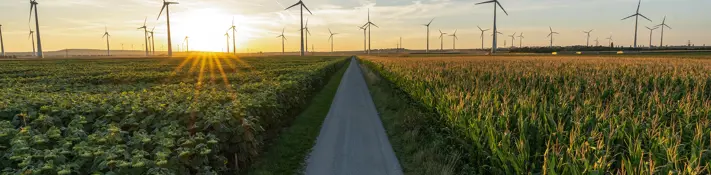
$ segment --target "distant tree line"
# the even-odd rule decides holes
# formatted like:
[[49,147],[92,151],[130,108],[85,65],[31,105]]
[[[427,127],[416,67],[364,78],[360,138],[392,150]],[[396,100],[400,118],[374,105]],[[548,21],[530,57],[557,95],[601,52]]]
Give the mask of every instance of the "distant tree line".
[[570,46],[562,47],[557,46],[553,47],[529,47],[511,48],[507,48],[508,51],[514,53],[540,53],[563,52],[574,52],[581,51],[579,52],[590,51],[618,51],[622,50],[627,51],[651,51],[674,50],[707,50],[711,49],[711,47],[687,47],[683,46],[661,47],[640,47],[636,48],[630,47],[615,47],[593,46]]

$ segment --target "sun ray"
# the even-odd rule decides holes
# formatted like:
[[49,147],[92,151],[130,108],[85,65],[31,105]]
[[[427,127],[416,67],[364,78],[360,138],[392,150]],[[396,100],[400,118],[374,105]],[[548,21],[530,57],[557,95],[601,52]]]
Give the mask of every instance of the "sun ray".
[[230,84],[226,74],[222,66],[222,64],[219,57],[216,59],[215,60],[216,64],[221,76],[226,89],[231,90]]
[[[198,56],[198,58],[193,59],[193,63],[192,61],[191,66],[188,72],[194,72],[197,68],[202,57],[202,55]],[[190,57],[194,56],[192,55],[190,56],[188,57]]]
[[214,61],[216,56],[213,54],[209,54],[207,58],[210,60],[207,60],[209,68],[210,74],[210,83],[212,84],[214,83],[216,79],[215,74],[215,66]]

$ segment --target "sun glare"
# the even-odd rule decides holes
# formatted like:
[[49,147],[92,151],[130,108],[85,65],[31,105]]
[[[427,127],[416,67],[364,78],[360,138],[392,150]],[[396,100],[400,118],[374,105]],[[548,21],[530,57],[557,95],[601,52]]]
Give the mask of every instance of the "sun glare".
[[[175,30],[172,36],[174,40],[173,44],[179,44],[183,45],[185,36],[189,37],[188,42],[188,46],[191,51],[225,51],[227,44],[227,39],[224,33],[229,33],[230,37],[230,50],[232,50],[232,32],[228,32],[228,29],[231,25],[232,15],[225,13],[220,10],[212,9],[201,9],[189,11],[181,15],[181,16],[174,26],[170,26]],[[235,22],[235,26],[237,26],[237,50],[241,49],[244,41],[239,38],[246,37],[242,29],[251,28],[247,24],[239,23],[240,19],[236,17]]]

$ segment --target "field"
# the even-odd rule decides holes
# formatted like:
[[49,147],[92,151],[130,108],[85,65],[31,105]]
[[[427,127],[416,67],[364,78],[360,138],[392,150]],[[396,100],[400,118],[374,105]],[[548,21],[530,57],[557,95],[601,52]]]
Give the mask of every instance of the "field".
[[262,151],[265,139],[269,139],[296,116],[308,101],[346,61],[346,57],[268,57],[240,58],[210,54],[201,54],[182,58],[40,60],[0,61],[0,168],[2,174],[221,174],[242,172]]
[[403,91],[424,110],[436,113],[437,122],[426,127],[444,128],[449,136],[440,140],[452,140],[450,147],[462,151],[455,174],[664,174],[711,174],[711,59],[691,59],[670,56],[660,57],[645,57],[535,56],[472,56],[467,57],[362,57],[361,62]]

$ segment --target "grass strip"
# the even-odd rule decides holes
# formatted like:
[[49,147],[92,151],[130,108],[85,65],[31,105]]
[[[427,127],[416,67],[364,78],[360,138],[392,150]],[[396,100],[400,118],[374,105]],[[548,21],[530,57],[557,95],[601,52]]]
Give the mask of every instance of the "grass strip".
[[433,174],[443,175],[471,173],[470,169],[462,159],[467,154],[462,152],[455,140],[448,135],[445,127],[441,127],[435,113],[425,110],[396,86],[387,80],[380,77],[378,73],[372,70],[365,64],[360,65],[369,88],[372,97],[390,141],[403,169],[404,174],[426,175]]
[[324,87],[312,100],[309,106],[296,118],[291,126],[282,131],[276,140],[267,149],[262,158],[255,163],[249,173],[255,175],[288,174],[296,174],[300,173],[304,165],[306,157],[310,152],[315,143],[322,124],[329,111],[331,104],[336,93],[343,75],[351,62],[347,61],[340,70],[332,76]]

